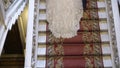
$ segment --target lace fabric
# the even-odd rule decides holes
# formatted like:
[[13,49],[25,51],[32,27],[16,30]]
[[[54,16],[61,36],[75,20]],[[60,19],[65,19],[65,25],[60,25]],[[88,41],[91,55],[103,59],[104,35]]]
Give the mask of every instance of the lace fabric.
[[47,6],[46,12],[47,16],[47,20],[49,24],[49,26],[48,26],[53,35],[57,38],[71,38],[77,35],[77,32],[80,27],[79,24],[80,20],[83,15],[83,11],[82,0],[46,0]]

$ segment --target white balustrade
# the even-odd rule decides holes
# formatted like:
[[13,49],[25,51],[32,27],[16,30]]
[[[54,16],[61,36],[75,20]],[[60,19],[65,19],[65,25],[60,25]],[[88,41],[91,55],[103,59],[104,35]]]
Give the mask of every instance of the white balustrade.
[[[20,16],[21,12],[22,11],[23,11],[25,6],[27,2],[28,1],[22,0],[16,0],[12,3],[14,4],[11,4],[10,8],[9,6],[9,10],[5,10],[4,5],[2,0],[0,0],[0,9],[2,9],[1,13],[2,15],[1,14],[2,18],[3,21],[1,22],[0,20],[0,56],[4,45],[4,44],[8,31],[9,30],[10,30],[12,26],[15,22],[17,19],[19,14]],[[12,6],[12,7],[11,8],[11,6]],[[1,25],[1,23],[2,23],[2,24]]]

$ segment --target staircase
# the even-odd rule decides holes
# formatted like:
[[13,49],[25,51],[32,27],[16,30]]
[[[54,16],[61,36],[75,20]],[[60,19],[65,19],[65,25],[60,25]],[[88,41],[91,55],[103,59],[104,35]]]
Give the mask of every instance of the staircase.
[[1,56],[0,59],[0,68],[24,68],[24,56],[20,54],[11,54],[13,55],[9,54],[5,54]]
[[1,9],[0,7],[0,12],[2,11],[4,13],[0,13],[2,14],[1,18],[3,19],[0,21],[0,55],[1,55],[4,45],[7,34],[9,30],[11,30],[12,27],[15,23],[18,18],[18,17],[24,9],[25,6],[27,2],[27,0],[10,0],[4,1],[6,0],[2,0],[0,1],[0,5]]
[[11,31],[8,32],[5,42],[4,47],[2,53],[2,55],[0,57],[0,68],[24,68],[24,56],[23,47],[20,36],[18,27],[18,23],[15,23],[15,25],[13,25]]
[[[48,40],[48,35],[49,31],[47,27],[48,27],[48,24],[46,20],[46,1],[44,0],[36,0],[35,5],[35,19],[34,28],[33,43],[34,47],[33,45],[33,55],[32,60],[33,68],[45,68],[47,64],[45,63],[49,62],[46,60],[50,58],[46,58],[49,56],[51,57],[52,56],[47,53],[47,47],[50,42]],[[99,19],[99,24],[100,30],[97,30],[100,32],[101,44],[102,51],[102,55],[99,56],[102,56],[103,66],[105,68],[115,68],[114,66],[114,62],[112,54],[111,42],[110,37],[111,39],[109,24],[107,14],[108,16],[107,12],[106,1],[104,0],[97,0],[98,11]],[[77,41],[71,40],[65,40],[67,41],[63,42],[63,45],[72,45],[72,43],[76,44],[73,46],[77,45],[82,44]],[[56,56],[58,56],[57,54]]]

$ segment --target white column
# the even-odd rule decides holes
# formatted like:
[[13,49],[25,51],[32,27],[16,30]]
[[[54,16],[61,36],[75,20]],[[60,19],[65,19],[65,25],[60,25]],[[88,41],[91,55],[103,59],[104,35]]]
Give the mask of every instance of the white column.
[[25,60],[25,67],[23,68],[33,68],[31,66],[32,52],[32,46],[33,40],[32,42],[33,38],[33,30],[34,16],[34,0],[29,0],[29,4],[28,13],[28,19],[27,32],[26,43],[26,47]]
[[[114,18],[114,24],[115,24],[116,40],[117,40],[117,48],[118,48],[119,58],[120,58],[120,16],[119,15],[118,3],[117,0],[111,0],[112,3],[112,9],[113,9],[113,18]],[[120,59],[119,60],[120,60]]]

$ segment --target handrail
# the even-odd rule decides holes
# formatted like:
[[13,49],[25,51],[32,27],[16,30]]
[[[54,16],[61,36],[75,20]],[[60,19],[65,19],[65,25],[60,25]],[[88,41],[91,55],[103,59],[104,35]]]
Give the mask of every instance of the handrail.
[[34,16],[34,4],[35,0],[29,0],[28,14],[28,18],[27,31],[26,43],[26,47],[25,58],[25,64],[24,68],[32,68],[31,64],[32,58],[32,52],[33,38],[33,30]]

